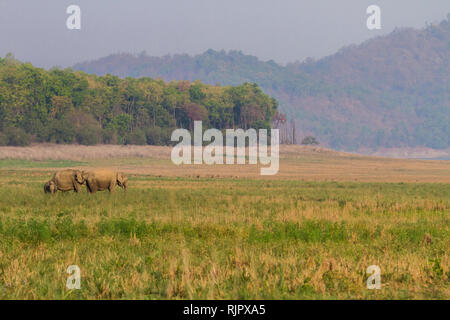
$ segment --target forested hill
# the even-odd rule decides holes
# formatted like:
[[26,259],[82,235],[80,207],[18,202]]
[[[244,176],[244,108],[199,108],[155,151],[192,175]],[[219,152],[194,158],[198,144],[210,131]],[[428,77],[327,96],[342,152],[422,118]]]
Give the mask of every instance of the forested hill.
[[100,143],[123,144],[169,144],[171,133],[175,128],[183,128],[192,129],[194,120],[203,120],[203,128],[270,128],[272,119],[277,111],[278,104],[276,100],[263,93],[256,84],[245,83],[238,86],[221,86],[205,85],[200,82],[178,81],[167,82],[146,77],[137,79],[133,78],[122,79],[114,75],[97,76],[78,71],[53,69],[48,71],[15,60],[12,55],[7,55],[4,59],[0,58],[0,145],[25,145],[31,142],[44,142],[94,144]]
[[121,77],[130,76],[139,77],[143,76],[160,77],[166,80],[181,79],[193,80],[198,79],[210,84],[236,85],[245,82],[257,82],[266,93],[274,96],[280,103],[280,109],[296,119],[298,138],[312,133],[323,144],[337,149],[350,150],[385,147],[417,147],[446,148],[450,146],[450,67],[449,63],[450,49],[450,22],[448,18],[437,25],[431,25],[421,30],[399,29],[386,36],[374,38],[359,45],[345,47],[335,54],[316,61],[309,59],[303,62],[281,66],[272,61],[265,62],[236,51],[229,52],[209,50],[198,56],[179,55],[160,57],[152,57],[145,55],[116,54],[94,61],[77,64],[74,68],[91,73],[102,74],[111,73]]

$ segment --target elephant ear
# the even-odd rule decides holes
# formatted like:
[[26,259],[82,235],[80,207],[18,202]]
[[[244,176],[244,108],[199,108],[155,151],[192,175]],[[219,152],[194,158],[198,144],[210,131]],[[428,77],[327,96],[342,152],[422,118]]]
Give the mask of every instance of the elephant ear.
[[83,180],[86,181],[88,178],[89,174],[90,173],[86,171],[82,171],[82,174],[81,172]]
[[78,183],[83,184],[85,180],[84,176],[82,171],[78,170],[75,173],[75,178]]

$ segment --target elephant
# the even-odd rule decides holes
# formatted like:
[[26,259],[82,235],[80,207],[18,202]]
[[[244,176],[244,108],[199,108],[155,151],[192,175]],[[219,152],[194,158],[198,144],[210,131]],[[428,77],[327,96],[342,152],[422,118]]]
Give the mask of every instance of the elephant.
[[44,191],[47,193],[55,193],[59,190],[60,191],[71,191],[80,192],[83,184],[85,183],[83,176],[83,172],[80,170],[67,169],[56,172],[51,180],[47,182],[44,186]]
[[53,194],[56,193],[57,189],[54,181],[52,179],[44,184],[44,191],[45,193],[49,193]]
[[107,169],[98,169],[93,171],[83,172],[83,177],[86,182],[88,193],[94,193],[100,191],[109,190],[110,193],[114,193],[116,185],[122,187],[126,192],[128,187],[128,178],[124,174]]

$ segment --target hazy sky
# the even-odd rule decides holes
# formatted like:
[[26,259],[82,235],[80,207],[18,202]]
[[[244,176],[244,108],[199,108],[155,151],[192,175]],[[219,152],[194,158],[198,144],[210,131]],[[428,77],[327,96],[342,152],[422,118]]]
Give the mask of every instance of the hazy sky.
[[[123,52],[139,53],[144,50],[149,54],[158,56],[176,53],[198,54],[210,48],[217,50],[241,50],[245,53],[254,55],[263,60],[274,60],[281,63],[301,61],[308,57],[320,57],[331,54],[345,45],[361,42],[366,39],[391,32],[396,27],[424,27],[426,22],[430,23],[443,20],[450,11],[450,0],[256,0],[45,0],[0,0],[0,54],[3,58],[7,52],[12,52],[18,60],[33,62],[36,66],[47,67],[57,65],[63,67],[88,59],[98,58],[112,53]],[[366,26],[366,9],[371,3],[381,7],[382,30],[369,31]],[[71,3],[81,7],[81,30],[68,30],[66,26],[66,9]]]

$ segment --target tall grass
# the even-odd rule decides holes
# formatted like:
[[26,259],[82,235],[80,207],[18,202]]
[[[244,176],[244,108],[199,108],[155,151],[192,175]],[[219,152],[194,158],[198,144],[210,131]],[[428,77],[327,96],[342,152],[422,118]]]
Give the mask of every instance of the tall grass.
[[121,158],[140,158],[144,157],[156,159],[170,159],[170,147],[159,146],[113,145],[98,145],[94,146],[72,145],[44,144],[39,144],[28,147],[20,147],[0,146],[0,159],[42,160],[69,160],[74,161],[100,159]]
[[[119,191],[113,195],[105,192],[94,195],[68,193],[49,196],[41,192],[41,182],[46,174],[37,172],[30,176],[27,171],[3,171],[0,177],[0,275],[0,299],[29,299],[33,298],[80,299],[253,299],[257,298],[278,299],[368,298],[425,299],[450,299],[448,249],[450,245],[450,184],[442,184],[279,181],[219,179],[162,178],[141,176],[131,177],[128,193]],[[382,290],[366,289],[366,267],[377,264],[381,268]],[[81,268],[81,290],[66,289],[67,267],[74,264]]]

